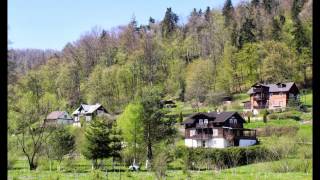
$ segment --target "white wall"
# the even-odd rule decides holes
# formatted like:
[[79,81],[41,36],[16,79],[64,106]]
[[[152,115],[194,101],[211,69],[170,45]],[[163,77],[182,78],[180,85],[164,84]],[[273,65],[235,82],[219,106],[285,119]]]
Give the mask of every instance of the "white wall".
[[224,148],[230,146],[230,145],[227,140],[226,140],[223,138],[212,138],[214,139],[210,139],[209,142],[208,147],[217,148]]
[[76,122],[75,123],[74,121],[73,126],[77,127],[81,127],[81,125],[79,121]]
[[256,144],[256,140],[242,139],[240,139],[239,144],[240,147],[250,146]]
[[185,139],[185,145],[188,147],[197,147],[197,141],[192,139]]
[[[205,142],[205,147],[214,148],[224,148],[230,146],[230,145],[227,140],[226,140],[223,138],[212,138],[214,139],[204,140]],[[202,140],[185,139],[185,145],[188,147],[202,147]]]

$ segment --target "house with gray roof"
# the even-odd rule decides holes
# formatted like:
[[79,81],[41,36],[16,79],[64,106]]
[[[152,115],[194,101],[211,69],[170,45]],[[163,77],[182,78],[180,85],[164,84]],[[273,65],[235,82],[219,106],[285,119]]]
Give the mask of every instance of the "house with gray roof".
[[45,125],[66,125],[73,124],[73,118],[65,111],[55,111],[51,112],[46,118],[45,121]]
[[223,148],[231,146],[249,146],[257,144],[256,131],[252,129],[247,129],[243,128],[243,123],[247,123],[238,112],[209,112],[207,113],[196,113],[186,118],[186,119],[182,124],[185,128],[185,146],[195,148],[195,147],[218,148]]
[[109,113],[101,104],[97,103],[92,105],[85,104],[81,104],[72,114],[72,115],[74,118],[74,125],[76,126],[80,126],[80,119],[83,118],[86,122],[91,121],[93,117],[98,116],[110,116]]
[[259,109],[282,109],[287,107],[290,99],[295,101],[299,101],[299,90],[295,83],[293,82],[287,82],[289,83],[285,83],[267,84],[257,83],[252,86],[247,93],[248,94],[250,95],[250,101],[245,102],[244,106],[247,111],[251,111],[255,114],[257,114]]

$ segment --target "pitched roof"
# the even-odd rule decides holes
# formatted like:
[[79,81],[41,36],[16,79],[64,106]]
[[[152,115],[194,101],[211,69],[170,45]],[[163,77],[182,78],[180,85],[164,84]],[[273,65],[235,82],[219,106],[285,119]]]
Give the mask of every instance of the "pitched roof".
[[209,117],[207,118],[212,118],[214,119],[213,122],[223,122],[230,118],[232,116],[239,113],[235,112],[209,112],[207,113],[197,113],[190,116],[183,122],[181,123],[184,124],[190,124],[194,123],[194,117],[196,116],[203,115]]
[[[69,113],[66,112],[64,111],[54,111],[52,112],[48,115],[46,119],[48,119],[52,120],[57,119],[62,116]],[[69,119],[73,119],[71,118],[66,118]]]
[[[294,82],[287,82],[289,83],[284,83],[268,84],[259,84],[259,85],[269,87],[269,92],[288,92],[294,84]],[[252,89],[251,87],[247,93],[248,94],[252,94],[253,92],[253,86]],[[282,84],[285,86],[280,86],[278,85]],[[256,83],[255,85],[252,86],[258,85]]]
[[80,107],[75,110],[72,114],[75,115],[73,114],[78,114],[80,113],[80,109],[83,109],[85,113],[92,113],[102,106],[102,105],[98,103],[94,105],[81,104]]

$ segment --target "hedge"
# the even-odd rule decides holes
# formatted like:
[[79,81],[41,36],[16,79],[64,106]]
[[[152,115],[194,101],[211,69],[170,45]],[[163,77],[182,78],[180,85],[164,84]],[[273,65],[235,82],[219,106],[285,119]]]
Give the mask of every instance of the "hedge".
[[210,148],[191,148],[181,147],[177,148],[176,157],[185,159],[185,165],[190,169],[202,169],[223,168],[227,168],[242,165],[250,164],[256,162],[266,161],[271,160],[272,154],[268,149],[260,145],[244,147],[231,147],[222,149]]

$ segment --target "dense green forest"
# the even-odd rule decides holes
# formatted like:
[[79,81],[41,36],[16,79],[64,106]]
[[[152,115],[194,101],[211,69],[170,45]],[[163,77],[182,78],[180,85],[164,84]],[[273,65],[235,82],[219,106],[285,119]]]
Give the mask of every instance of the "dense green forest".
[[312,69],[312,1],[300,0],[286,0],[282,1],[270,0],[254,0],[250,2],[243,2],[234,7],[231,0],[227,0],[222,10],[210,9],[194,9],[190,14],[187,21],[184,25],[179,24],[179,18],[172,8],[167,8],[162,20],[157,21],[151,17],[147,25],[139,25],[134,16],[128,25],[118,27],[110,31],[94,28],[80,37],[77,41],[67,44],[62,51],[19,50],[9,49],[9,106],[15,104],[30,90],[31,82],[38,82],[42,94],[57,100],[57,109],[73,109],[81,103],[100,103],[113,112],[122,112],[124,108],[137,94],[145,86],[157,86],[166,98],[177,98],[183,101],[213,103],[216,95],[246,92],[252,83],[261,82],[283,82],[294,81],[301,87],[311,87]]

